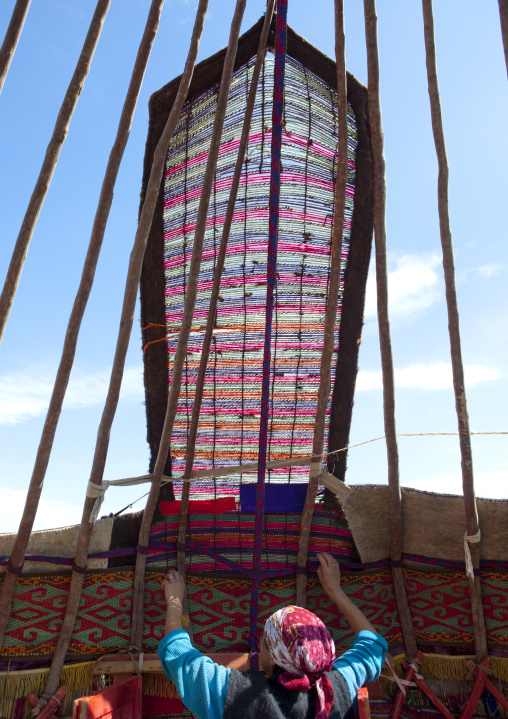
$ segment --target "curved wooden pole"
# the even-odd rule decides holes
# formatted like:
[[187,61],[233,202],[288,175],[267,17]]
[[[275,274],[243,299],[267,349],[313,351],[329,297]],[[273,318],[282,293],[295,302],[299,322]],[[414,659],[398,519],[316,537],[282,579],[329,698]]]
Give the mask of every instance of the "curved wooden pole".
[[[172,376],[168,397],[165,419],[151,485],[140,528],[139,539],[139,547],[147,547],[151,524],[159,493],[162,475],[169,451],[174,420],[177,412],[183,369],[187,352],[187,345],[192,325],[208,210],[216,169],[232,74],[236,57],[239,36],[246,0],[237,0],[231,27],[229,41],[223,69],[206,168],[203,179],[200,201],[197,215],[192,254],[188,275],[183,317],[173,363]],[[131,645],[138,646],[142,643],[144,609],[143,605],[146,561],[146,554],[138,551],[136,558],[133,598],[133,609],[131,631]]]
[[[337,73],[338,115],[339,141],[332,242],[329,290],[325,316],[323,345],[320,368],[320,377],[313,440],[313,455],[322,455],[323,449],[327,406],[330,398],[331,380],[330,370],[335,341],[335,331],[341,274],[341,264],[348,164],[347,86],[345,51],[344,8],[343,0],[335,0],[335,46]],[[300,525],[298,556],[297,554],[296,600],[297,606],[305,606],[307,578],[306,572],[311,525],[318,485],[318,479],[322,469],[322,459],[310,464],[309,482]]]
[[[474,486],[472,454],[462,358],[457,295],[456,290],[452,238],[448,206],[448,191],[449,175],[438,82],[434,34],[434,24],[432,0],[422,0],[428,85],[431,110],[432,126],[439,168],[438,179],[438,207],[444,271],[453,380],[458,425],[467,534],[472,537],[478,534],[479,528]],[[484,660],[488,655],[486,630],[483,609],[480,576],[469,576],[477,662]],[[469,545],[474,569],[479,571],[480,565],[479,544]]]
[[0,595],[0,647],[2,646],[12,605],[12,600],[17,574],[21,570],[37,510],[59,420],[73,364],[81,324],[92,287],[113,197],[114,188],[119,168],[128,139],[133,118],[148,61],[157,32],[164,0],[153,0],[139,48],[121,116],[115,141],[109,157],[81,279],[68,324],[63,350],[40,442],[20,524],[15,543],[10,556],[10,564],[17,572],[13,573],[7,571]]
[[406,651],[408,657],[414,657],[417,650],[415,635],[405,589],[401,563],[402,541],[402,527],[401,494],[399,480],[399,462],[395,422],[395,408],[394,375],[388,307],[387,253],[386,248],[386,189],[384,147],[384,138],[381,115],[379,54],[377,38],[377,18],[375,0],[364,0],[368,72],[368,101],[374,168],[374,220],[376,259],[377,305],[382,369],[384,422],[387,447],[388,471],[388,481],[390,492],[390,554],[395,593]]
[[17,0],[4,40],[0,49],[0,93],[1,93],[7,74],[19,40],[29,8],[32,0]]
[[[97,441],[90,481],[96,484],[101,484],[108,449],[110,432],[117,406],[125,362],[132,326],[141,271],[145,249],[162,178],[167,150],[180,116],[181,111],[187,95],[194,69],[209,0],[200,0],[198,7],[188,56],[174,105],[156,149],[147,189],[146,196],[140,218],[133,249],[131,253],[117,344],[108,393],[98,433]],[[51,696],[57,688],[78,610],[85,570],[92,527],[90,520],[95,500],[87,496],[85,501],[73,569],[65,616],[45,688],[45,696]]]
[[68,130],[73,113],[84,85],[110,4],[112,0],[98,0],[96,8],[77,65],[61,106],[50,142],[33,192],[19,232],[0,299],[0,345],[17,289],[29,246],[40,212],[48,191]]
[[[248,144],[252,116],[254,110],[259,78],[266,52],[266,47],[276,0],[269,0],[261,33],[257,55],[251,81],[238,153],[224,223],[220,246],[217,257],[206,328],[202,346],[200,362],[196,383],[195,395],[187,444],[186,465],[183,477],[187,478],[191,476],[194,460],[196,440],[206,372],[214,326],[223,269],[227,250],[227,246],[240,182],[245,154]],[[187,525],[190,483],[183,484],[179,522],[178,541],[179,546],[185,545]],[[185,552],[180,548],[177,554],[179,572],[185,576]]]
[[498,0],[500,16],[503,45],[506,65],[508,74],[508,0]]

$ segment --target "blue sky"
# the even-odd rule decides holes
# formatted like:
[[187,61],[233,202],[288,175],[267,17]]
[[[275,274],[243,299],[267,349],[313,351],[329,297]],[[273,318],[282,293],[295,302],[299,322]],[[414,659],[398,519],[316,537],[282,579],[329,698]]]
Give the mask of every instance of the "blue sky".
[[[70,312],[79,281],[103,176],[149,6],[149,0],[113,0],[85,87],[77,106],[54,178],[38,222],[0,352],[0,532],[17,530]],[[507,431],[508,349],[506,288],[508,284],[506,118],[508,114],[508,87],[496,1],[449,0],[435,7],[437,59],[450,170],[450,207],[471,428],[478,431]],[[397,431],[401,432],[456,432],[436,201],[437,166],[431,131],[420,3],[403,0],[378,1],[382,96],[388,191],[387,219],[392,335],[396,376]],[[115,346],[128,259],[135,234],[150,94],[183,71],[197,0],[167,0],[121,170],[92,295],[85,316],[70,387],[47,474],[36,527],[62,526],[79,521]],[[0,185],[0,273],[2,281],[66,89],[75,66],[96,3],[90,0],[40,0],[33,2],[0,99]],[[146,473],[148,460],[144,407],[140,329],[137,321],[131,339],[123,393],[113,428],[105,480]],[[460,458],[457,437],[399,438],[402,484],[441,492],[460,489]],[[370,278],[351,441],[359,442],[383,435],[381,381],[373,277]],[[508,497],[508,436],[485,436],[472,438],[477,496]],[[311,5],[305,0],[289,0],[289,23],[324,53],[334,56],[333,1],[321,0]],[[386,483],[386,453],[383,441],[350,450],[348,483]],[[367,82],[362,2],[346,0],[347,68],[363,82]],[[200,49],[201,60],[226,45],[234,1],[212,0]],[[103,512],[116,511],[144,493],[140,487],[108,490]],[[249,0],[242,29],[247,30],[263,13],[266,0]],[[5,33],[15,1],[5,0],[0,4],[0,37]]]

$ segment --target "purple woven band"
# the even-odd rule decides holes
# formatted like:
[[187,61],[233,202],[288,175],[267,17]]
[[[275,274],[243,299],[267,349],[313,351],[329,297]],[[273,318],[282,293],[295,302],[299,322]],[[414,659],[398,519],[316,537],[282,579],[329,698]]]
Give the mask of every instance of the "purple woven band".
[[11,563],[9,559],[6,565],[7,571],[15,575],[19,575],[21,574],[23,569],[23,564],[19,567],[14,567]]
[[178,552],[183,552],[185,553],[187,549],[187,545],[183,543],[177,542],[177,543],[176,547]]
[[305,567],[296,566],[295,570],[297,575],[298,574],[303,575],[307,575],[308,573],[308,569],[309,568]]
[[249,641],[254,662],[257,648],[256,634],[258,617],[259,579],[261,572],[261,559],[265,496],[265,482],[267,455],[271,360],[271,339],[275,292],[277,280],[277,253],[282,137],[282,126],[284,103],[284,91],[286,39],[287,0],[277,0],[277,22],[274,76],[274,90],[272,114],[271,165],[269,211],[268,252],[267,261],[267,290],[265,310],[265,325],[262,380],[261,413],[259,439],[258,472],[256,492],[256,503],[254,529],[253,566],[253,580],[251,596],[250,624]]
[[390,566],[393,568],[402,567],[403,565],[401,560],[391,560],[390,558]]
[[137,553],[145,555],[148,555],[149,553],[149,547],[147,546],[143,546],[139,544],[138,544],[136,549]]
[[[251,670],[258,671],[259,669],[259,656],[257,651],[252,651],[250,655],[250,666]],[[252,639],[251,637],[250,640],[251,644],[253,644]],[[254,642],[255,644],[255,639]]]
[[79,574],[85,575],[83,574],[85,574],[87,570],[87,566],[83,567],[78,566],[74,561],[71,566],[73,571]]

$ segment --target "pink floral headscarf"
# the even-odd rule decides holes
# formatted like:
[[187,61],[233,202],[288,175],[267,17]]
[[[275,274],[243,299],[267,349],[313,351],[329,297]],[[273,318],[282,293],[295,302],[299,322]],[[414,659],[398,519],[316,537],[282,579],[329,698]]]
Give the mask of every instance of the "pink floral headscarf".
[[317,694],[315,719],[327,719],[333,702],[334,692],[331,682],[324,672],[331,671],[335,658],[335,648],[331,635],[321,620],[314,614],[306,609],[295,606],[288,606],[273,614],[265,623],[265,634],[268,648],[273,659],[284,671],[277,676],[277,681],[289,690],[297,691],[308,690],[311,686],[315,687]]

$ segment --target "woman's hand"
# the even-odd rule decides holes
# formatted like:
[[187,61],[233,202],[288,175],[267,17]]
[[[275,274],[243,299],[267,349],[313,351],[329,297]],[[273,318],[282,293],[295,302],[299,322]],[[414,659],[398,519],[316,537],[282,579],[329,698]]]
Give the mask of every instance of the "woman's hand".
[[320,563],[320,566],[317,571],[319,579],[324,590],[330,597],[334,598],[338,591],[340,591],[340,567],[337,561],[333,558],[331,554],[322,552],[317,554],[317,557]]
[[186,584],[182,575],[177,570],[171,570],[166,575],[161,584],[164,590],[167,609],[165,627],[165,634],[183,627],[182,620],[183,601],[186,589]]
[[365,630],[373,632],[376,631],[372,625],[365,616],[352,602],[344,592],[340,586],[340,568],[338,562],[328,553],[318,553],[317,555],[320,565],[317,571],[321,584],[324,590],[337,605],[355,633]]
[[186,585],[183,577],[177,570],[171,570],[166,575],[161,584],[165,593],[165,600],[167,605],[173,604],[182,606],[183,599],[185,594]]

